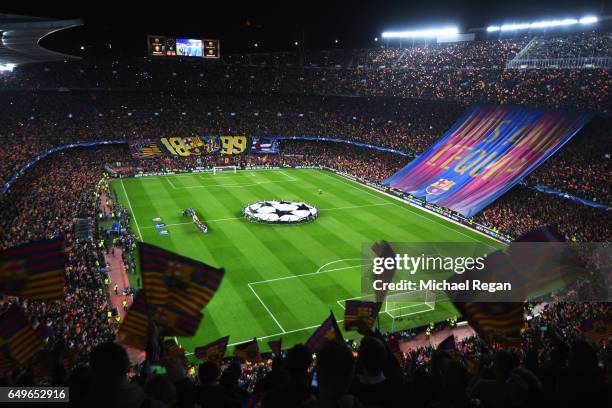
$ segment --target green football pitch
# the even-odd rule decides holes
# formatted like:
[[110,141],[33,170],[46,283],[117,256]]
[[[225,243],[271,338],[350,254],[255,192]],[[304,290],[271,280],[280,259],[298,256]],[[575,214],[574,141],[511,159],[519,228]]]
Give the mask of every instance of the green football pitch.
[[[132,229],[144,241],[214,266],[225,268],[225,277],[217,293],[205,310],[203,322],[194,338],[180,338],[179,342],[188,351],[226,335],[230,335],[230,346],[258,337],[262,350],[268,350],[267,341],[282,338],[284,348],[306,340],[315,329],[333,310],[337,320],[342,321],[345,299],[359,298],[361,291],[362,244],[383,240],[391,242],[482,242],[498,248],[500,244],[472,231],[402,202],[394,198],[325,170],[303,169],[249,170],[232,172],[185,174],[132,178],[113,181],[112,187],[117,199],[132,213]],[[258,201],[276,199],[303,201],[316,206],[320,211],[318,219],[307,224],[275,225],[248,222],[242,215],[243,206]],[[458,314],[450,302],[438,301],[432,308],[423,303],[406,306],[413,308],[401,318],[393,319],[390,313],[381,313],[378,323],[382,331],[399,330],[443,320]],[[206,234],[199,232],[188,217],[182,216],[182,210],[190,206],[201,214],[209,230]],[[159,216],[170,234],[160,235],[153,220]],[[350,331],[345,337],[350,338],[356,335]]]

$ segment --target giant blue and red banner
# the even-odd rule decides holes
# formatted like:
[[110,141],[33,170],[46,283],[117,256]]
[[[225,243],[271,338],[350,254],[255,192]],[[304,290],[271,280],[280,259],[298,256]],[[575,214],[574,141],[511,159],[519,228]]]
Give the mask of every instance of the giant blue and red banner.
[[383,183],[434,204],[451,209],[467,217],[473,216],[508,190],[541,164],[559,149],[589,121],[592,115],[587,113],[533,109],[511,106],[472,106],[437,143]]

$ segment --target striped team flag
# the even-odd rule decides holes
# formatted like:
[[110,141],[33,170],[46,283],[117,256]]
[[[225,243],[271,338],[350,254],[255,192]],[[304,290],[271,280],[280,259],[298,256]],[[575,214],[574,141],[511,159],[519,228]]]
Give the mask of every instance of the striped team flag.
[[311,352],[315,353],[319,351],[323,345],[329,341],[343,341],[343,337],[334,315],[330,310],[330,316],[326,319],[323,322],[315,331],[307,341],[306,346]]
[[43,340],[37,332],[28,321],[19,307],[14,303],[0,318],[0,345],[7,353],[5,357],[15,360],[18,364],[24,364],[43,348]]
[[[388,242],[384,241],[379,242],[381,243],[374,243],[371,248],[378,258],[395,258],[396,254],[395,252]],[[385,268],[381,277],[384,284],[393,282],[394,277],[396,269],[394,268]],[[375,299],[379,306],[379,310],[386,297],[388,290],[375,290]]]
[[281,339],[270,341],[268,341],[268,345],[270,348],[275,357],[279,357],[281,356],[282,344],[282,338],[279,338]]
[[144,291],[149,305],[166,305],[182,310],[195,317],[209,302],[218,288],[223,278],[224,269],[217,269],[205,264],[179,255],[145,243],[139,242],[142,279]]
[[521,333],[525,325],[524,316],[523,303],[519,302],[500,302],[496,303],[486,302],[476,302],[472,303],[455,304],[466,318],[471,327],[487,342],[496,342],[511,346],[517,345],[520,341],[521,337]]
[[208,344],[207,345],[195,348],[194,353],[197,358],[203,361],[207,361],[220,362],[223,358],[225,354],[229,340],[229,336],[225,336]]
[[8,349],[8,345],[3,345],[5,346],[0,347],[0,373],[10,371],[19,368],[19,363],[9,356]]
[[379,304],[375,302],[352,300],[347,300],[345,303],[344,318],[344,326],[345,330],[350,330],[355,328],[359,331],[364,330],[362,329],[368,330],[372,328],[379,312]]
[[405,357],[400,347],[398,339],[394,337],[388,340],[385,344],[387,348],[387,349],[396,359],[400,365],[401,366],[403,366],[405,362]]
[[168,305],[166,306],[158,306],[153,309],[153,319],[158,325],[160,329],[160,334],[164,336],[173,336],[190,337],[194,336],[198,328],[203,317],[201,313],[192,316],[186,312],[177,308]]
[[234,349],[234,356],[241,358],[247,362],[256,363],[261,362],[261,356],[259,351],[259,347],[256,337],[252,340],[235,346]]
[[144,292],[138,292],[135,297],[133,302],[118,330],[117,335],[122,344],[142,350],[146,350],[148,341],[150,316],[149,307],[146,302]]
[[63,238],[34,242],[14,247],[0,252],[0,293],[35,300],[64,300],[65,274],[65,256],[63,251],[64,243]]
[[581,323],[580,330],[585,337],[588,342],[593,343],[597,343],[603,340],[607,340],[612,339],[612,317],[608,315],[600,315],[590,319],[586,320]]

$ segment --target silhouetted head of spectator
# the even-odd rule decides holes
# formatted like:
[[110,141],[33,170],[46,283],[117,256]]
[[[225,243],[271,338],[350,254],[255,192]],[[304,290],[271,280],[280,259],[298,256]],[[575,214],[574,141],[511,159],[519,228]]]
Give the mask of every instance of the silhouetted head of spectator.
[[580,340],[572,342],[569,357],[569,367],[581,372],[594,372],[597,368],[597,356],[594,349],[585,341]]
[[442,378],[442,382],[446,390],[446,393],[450,396],[454,396],[458,397],[464,395],[469,381],[468,373],[463,364],[456,360],[450,360],[445,364]]
[[219,376],[220,372],[219,368],[216,363],[211,361],[207,361],[199,366],[198,375],[201,385],[210,385],[215,384]]
[[287,354],[285,361],[285,368],[293,378],[298,378],[306,376],[308,372],[308,370],[312,363],[312,353],[306,346],[299,344],[291,348]]
[[366,375],[378,375],[382,372],[386,362],[387,354],[384,344],[377,338],[369,336],[365,336],[361,341],[358,352],[358,360]]
[[220,385],[226,388],[230,389],[238,385],[238,383],[242,370],[240,364],[236,362],[232,362],[224,371],[219,381]]
[[496,375],[498,379],[506,379],[509,375],[512,370],[515,366],[515,359],[513,355],[509,352],[505,350],[499,350],[495,356],[493,367]]
[[90,357],[90,361],[91,367],[94,377],[97,382],[112,384],[120,383],[126,381],[126,377],[129,367],[129,360],[126,350],[120,345],[113,342],[106,342],[95,347],[92,351]]
[[166,375],[154,375],[149,379],[145,385],[145,393],[151,398],[162,402],[169,406],[172,406],[176,399],[176,390],[174,385]]
[[321,398],[325,398],[329,400],[337,400],[346,394],[354,373],[354,359],[351,351],[347,346],[342,343],[334,341],[328,341],[320,350],[317,354],[317,361],[316,370],[318,377],[318,381]]

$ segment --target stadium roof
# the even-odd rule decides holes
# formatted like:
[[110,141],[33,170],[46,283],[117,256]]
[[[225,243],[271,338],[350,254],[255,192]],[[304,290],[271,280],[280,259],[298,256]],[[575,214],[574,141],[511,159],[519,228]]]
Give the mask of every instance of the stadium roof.
[[44,48],[39,45],[40,40],[51,33],[68,28],[83,25],[82,21],[78,19],[62,20],[7,14],[0,14],[0,67],[10,67],[23,64],[38,62],[45,62],[70,59],[80,59],[77,57],[52,51]]

